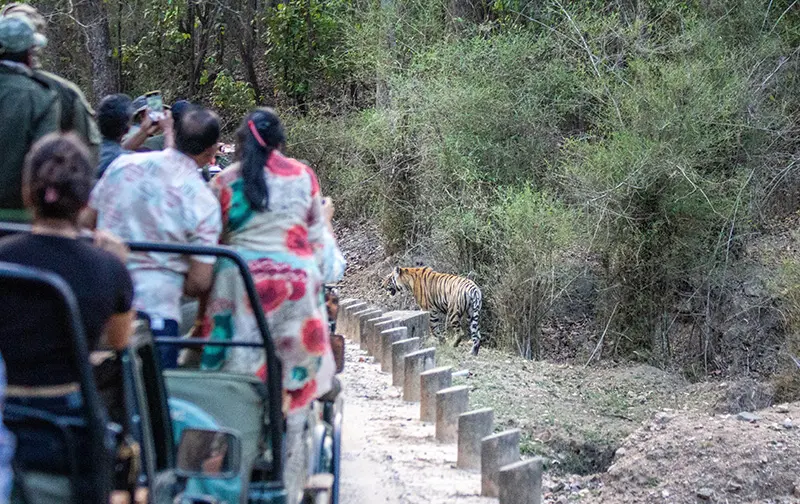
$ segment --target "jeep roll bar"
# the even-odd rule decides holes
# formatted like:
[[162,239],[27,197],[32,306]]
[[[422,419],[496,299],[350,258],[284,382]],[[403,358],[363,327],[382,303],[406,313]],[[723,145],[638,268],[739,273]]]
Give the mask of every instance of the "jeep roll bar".
[[[266,384],[270,404],[268,415],[270,426],[270,445],[272,452],[272,461],[268,476],[274,481],[283,481],[283,450],[282,437],[283,433],[282,400],[282,380],[281,363],[277,356],[258,294],[246,261],[232,248],[221,246],[205,246],[156,242],[128,242],[127,245],[132,252],[143,252],[166,253],[185,255],[200,255],[221,257],[231,260],[238,268],[253,309],[259,331],[262,336],[262,343],[217,342],[200,339],[195,340],[178,338],[155,337],[154,341],[159,345],[170,345],[187,347],[194,346],[234,346],[263,348],[265,352],[268,379]],[[0,222],[0,236],[21,233],[31,233],[31,224]]]
[[[52,294],[60,306],[63,326],[69,334],[76,366],[78,372],[85,411],[85,417],[89,434],[89,451],[91,458],[88,462],[92,467],[88,488],[72,488],[73,495],[88,494],[90,501],[99,503],[107,501],[111,478],[111,458],[106,446],[106,437],[108,417],[99,395],[90,363],[85,333],[76,298],[71,288],[59,275],[43,270],[0,261],[0,286],[24,290],[32,288],[41,288]],[[6,407],[9,412],[14,409],[14,405],[6,403]],[[26,408],[19,408],[21,416],[25,416]]]
[[282,439],[282,431],[280,427],[283,423],[282,408],[282,376],[280,359],[278,359],[256,288],[246,262],[235,250],[222,246],[205,246],[151,242],[130,242],[126,244],[132,252],[148,252],[214,256],[228,259],[235,263],[243,280],[246,291],[251,303],[258,328],[263,340],[261,344],[256,343],[213,341],[202,339],[192,339],[161,337],[153,337],[156,345],[193,346],[230,346],[263,348],[266,354],[267,380],[266,384],[269,396],[270,443],[272,452],[272,463],[270,471],[273,480],[282,481],[283,474]]

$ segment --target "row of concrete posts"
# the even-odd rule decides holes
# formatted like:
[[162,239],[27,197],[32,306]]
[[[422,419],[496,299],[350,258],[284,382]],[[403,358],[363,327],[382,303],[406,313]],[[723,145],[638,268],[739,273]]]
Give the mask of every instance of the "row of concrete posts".
[[420,403],[420,421],[435,423],[435,438],[442,443],[458,443],[457,467],[469,471],[481,471],[481,495],[499,498],[500,504],[541,504],[543,462],[541,458],[521,460],[519,445],[521,432],[517,429],[494,433],[494,414],[491,408],[469,411],[469,386],[452,386],[453,367],[435,367],[435,347],[422,348],[429,331],[428,311],[386,311],[369,303],[355,299],[345,299],[340,304],[337,321],[337,331],[368,352],[381,367],[382,372],[391,373],[393,386],[402,387],[403,401]]

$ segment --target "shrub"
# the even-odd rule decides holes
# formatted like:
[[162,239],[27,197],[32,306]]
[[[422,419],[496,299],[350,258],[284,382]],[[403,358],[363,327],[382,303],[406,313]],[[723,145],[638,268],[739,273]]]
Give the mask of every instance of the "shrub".
[[[539,328],[552,314],[553,301],[578,277],[592,278],[595,327],[608,329],[607,348],[614,356],[634,356],[662,364],[691,361],[707,373],[724,360],[723,311],[730,309],[731,269],[746,248],[748,236],[785,192],[798,142],[793,119],[800,108],[797,65],[791,56],[797,36],[794,10],[776,4],[766,11],[762,1],[748,0],[731,9],[728,2],[664,0],[641,3],[598,0],[530,2],[494,1],[484,24],[449,29],[443,2],[414,2],[389,9],[367,8],[346,36],[360,79],[373,79],[375,88],[392,90],[375,110],[353,113],[346,119],[316,116],[303,126],[307,136],[317,127],[327,136],[320,163],[327,184],[343,191],[358,181],[365,182],[348,216],[376,215],[390,251],[423,250],[447,271],[473,276],[483,288],[487,307],[483,330],[494,343],[532,357],[540,357]],[[700,338],[683,341],[677,330],[688,323]],[[685,302],[692,306],[689,322],[675,323]],[[800,204],[800,196],[781,206],[788,212]]]
[[786,338],[778,357],[778,368],[773,378],[773,383],[775,390],[775,397],[778,402],[791,402],[800,399],[800,263],[792,258],[783,261],[776,276],[775,288],[783,301],[782,309],[786,328]]
[[235,128],[246,114],[255,107],[255,98],[253,90],[249,83],[237,80],[227,73],[223,71],[216,76],[213,86],[213,105],[219,110],[221,115],[224,119],[223,124],[223,129],[228,130]]
[[393,143],[389,133],[390,127],[387,117],[371,111],[345,118],[340,118],[311,115],[303,117],[286,116],[289,152],[295,157],[309,161],[319,176],[323,193],[334,198],[337,218],[345,222],[377,216],[383,207],[383,173],[391,169],[391,165],[383,165],[381,159],[391,159]]
[[492,210],[499,230],[496,263],[492,266],[495,272],[487,289],[491,304],[496,310],[496,321],[493,332],[497,343],[528,358],[541,358],[541,327],[561,295],[567,290],[575,275],[580,273],[571,267],[570,255],[576,252],[576,239],[580,234],[580,212],[576,209],[571,209],[549,194],[535,191],[529,187],[520,189],[510,189],[499,195],[498,201]]

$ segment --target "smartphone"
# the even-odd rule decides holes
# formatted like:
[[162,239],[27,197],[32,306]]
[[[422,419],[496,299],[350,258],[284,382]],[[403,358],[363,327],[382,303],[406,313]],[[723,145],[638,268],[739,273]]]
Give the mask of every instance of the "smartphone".
[[145,94],[148,110],[148,114],[151,120],[155,122],[161,120],[164,116],[163,98],[160,91],[152,91]]

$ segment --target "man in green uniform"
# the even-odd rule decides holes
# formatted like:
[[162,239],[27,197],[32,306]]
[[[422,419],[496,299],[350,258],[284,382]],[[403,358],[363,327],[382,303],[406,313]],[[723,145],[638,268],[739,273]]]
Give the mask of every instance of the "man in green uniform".
[[[101,138],[95,119],[95,113],[80,88],[70,81],[52,73],[42,70],[39,59],[35,53],[32,66],[36,78],[45,82],[57,93],[60,102],[61,112],[59,119],[59,128],[64,132],[70,131],[75,133],[86,143],[96,160],[98,155]],[[32,24],[38,34],[43,36],[46,28],[46,20],[32,5],[16,2],[5,5],[0,12],[0,16],[16,15],[26,17]]]
[[33,143],[46,134],[57,130],[60,111],[57,94],[44,83],[36,79],[31,68],[34,51],[46,43],[46,39],[35,32],[35,28],[26,18],[18,16],[0,17],[0,154],[0,220],[24,220],[26,215],[23,209],[21,190],[21,175],[25,156]]

